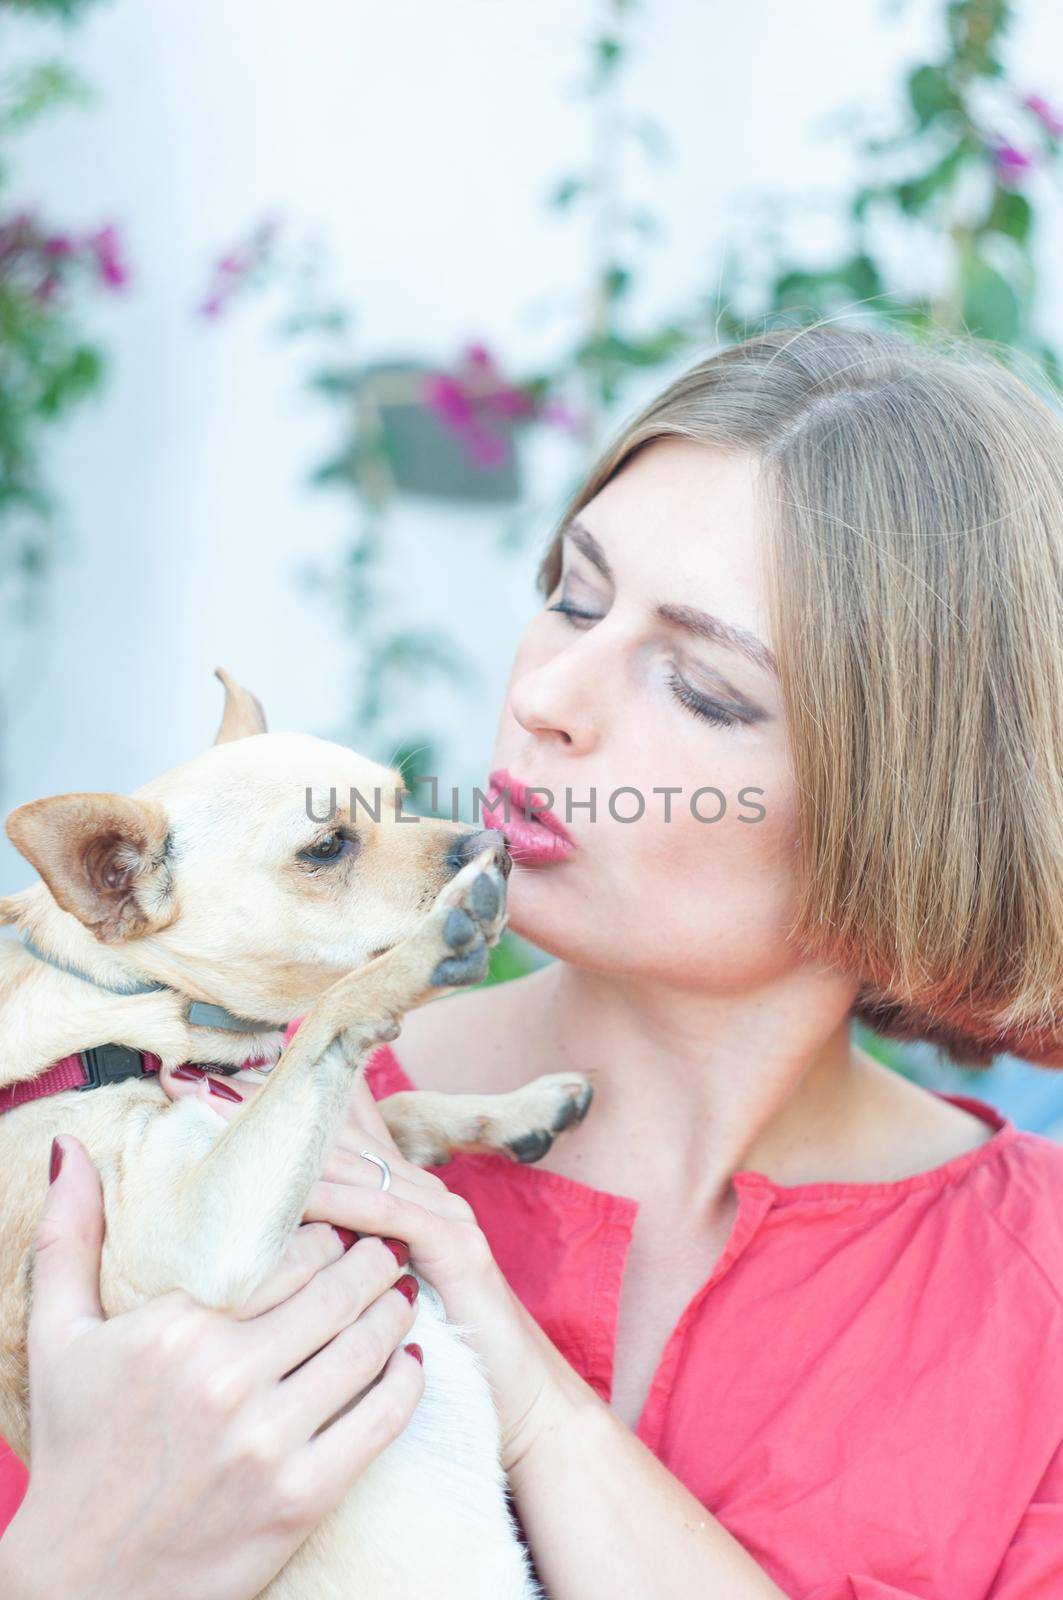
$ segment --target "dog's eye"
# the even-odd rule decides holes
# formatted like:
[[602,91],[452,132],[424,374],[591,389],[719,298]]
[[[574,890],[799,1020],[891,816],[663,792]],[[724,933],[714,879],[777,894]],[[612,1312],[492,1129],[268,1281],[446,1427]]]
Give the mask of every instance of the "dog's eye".
[[352,853],[357,848],[357,839],[339,831],[331,831],[305,850],[300,852],[301,858],[311,862],[320,863],[332,862]]

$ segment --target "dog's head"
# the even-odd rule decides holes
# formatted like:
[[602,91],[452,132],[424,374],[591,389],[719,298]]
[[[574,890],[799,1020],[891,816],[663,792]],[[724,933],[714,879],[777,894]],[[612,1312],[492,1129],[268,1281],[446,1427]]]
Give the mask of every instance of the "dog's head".
[[218,669],[226,690],[225,713],[213,748],[126,796],[111,794],[68,794],[37,800],[15,810],[7,820],[7,835],[37,870],[56,903],[117,957],[129,955],[140,972],[196,998],[213,1000],[244,1016],[284,1022],[344,973],[363,964],[411,933],[438,893],[471,856],[492,843],[505,872],[510,864],[501,837],[459,823],[416,817],[402,810],[402,775],[340,745],[303,734],[269,733],[259,701]]

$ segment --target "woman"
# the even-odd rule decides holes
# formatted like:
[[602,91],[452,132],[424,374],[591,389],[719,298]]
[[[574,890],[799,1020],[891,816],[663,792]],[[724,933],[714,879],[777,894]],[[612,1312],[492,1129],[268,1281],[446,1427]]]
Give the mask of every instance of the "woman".
[[[957,1059],[985,1063],[1001,1050],[1063,1065],[1063,427],[1048,406],[995,362],[867,329],[819,326],[757,337],[694,366],[620,434],[568,508],[540,569],[546,604],[520,641],[496,737],[494,787],[544,787],[559,800],[554,824],[514,822],[509,924],[558,959],[528,977],[415,1011],[369,1072],[375,1096],[406,1087],[505,1091],[539,1072],[574,1066],[595,1076],[592,1113],[533,1166],[459,1156],[439,1177],[403,1164],[362,1091],[307,1216],[405,1242],[455,1320],[472,1325],[497,1397],[514,1500],[550,1600],[710,1594],[733,1600],[1040,1600],[1063,1586],[1063,1373],[1048,1353],[1063,1332],[1063,1152],[970,1098],[935,1096],[881,1067],[850,1040],[854,1013],[891,1035],[932,1039]],[[253,1594],[261,1573],[210,1578],[204,1550],[235,1547],[247,1509],[203,1441],[197,1480],[211,1483],[211,1508],[185,1527],[184,1593]],[[64,1488],[58,1465],[34,1463],[35,1514],[13,1524],[23,1574],[46,1553],[41,1508]],[[145,1432],[129,1444],[97,1445],[98,1471],[117,1486],[154,1447]],[[145,1536],[125,1593],[163,1596]],[[387,1154],[396,1175],[389,1195],[357,1153],[369,1143]],[[94,1413],[70,1409],[69,1436],[91,1437]]]

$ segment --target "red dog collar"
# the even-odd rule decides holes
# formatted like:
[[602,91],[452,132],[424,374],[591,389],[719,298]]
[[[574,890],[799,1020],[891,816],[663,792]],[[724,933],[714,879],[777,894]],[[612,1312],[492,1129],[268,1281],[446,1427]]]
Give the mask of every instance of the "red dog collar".
[[[35,1078],[15,1083],[0,1089],[0,1115],[32,1101],[62,1092],[91,1089],[137,1077],[158,1074],[161,1068],[161,1058],[149,1052],[140,1052],[119,1044],[109,1043],[62,1058]],[[242,1064],[247,1067],[262,1065],[268,1058],[260,1057]],[[212,1070],[241,1070],[219,1068],[215,1066]]]

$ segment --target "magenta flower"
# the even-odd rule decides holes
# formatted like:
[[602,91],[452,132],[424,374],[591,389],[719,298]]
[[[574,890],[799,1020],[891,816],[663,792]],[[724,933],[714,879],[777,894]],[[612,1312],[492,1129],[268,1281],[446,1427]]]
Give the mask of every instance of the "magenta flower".
[[553,397],[545,403],[541,414],[543,422],[573,434],[579,433],[584,424],[584,419],[563,401]]
[[272,219],[267,219],[261,223],[242,241],[233,246],[213,263],[209,292],[196,308],[199,315],[214,319],[225,310],[230,300],[249,282],[256,271],[269,263],[272,249],[278,230],[278,223]]
[[469,458],[473,465],[482,470],[498,469],[504,464],[508,455],[508,444],[504,438],[490,433],[485,429],[478,427],[469,431],[465,436],[465,444]]
[[1008,187],[1019,187],[1034,165],[1032,158],[1014,146],[1000,141],[991,148],[997,178],[1000,183]]
[[538,420],[576,434],[585,425],[582,418],[557,397],[539,398],[537,383],[524,387],[507,381],[484,343],[476,342],[463,348],[457,372],[426,375],[421,387],[421,401],[447,430],[457,435],[470,462],[479,469],[490,470],[503,466],[508,458],[511,434],[518,425]]
[[475,420],[473,408],[469,397],[458,380],[450,375],[443,374],[431,376],[425,380],[422,393],[424,403],[432,410],[443,425],[455,431],[460,431],[471,426]]
[[86,237],[85,244],[94,255],[100,280],[110,288],[121,288],[129,281],[128,267],[122,258],[117,231],[111,224]]
[[121,254],[118,231],[111,225],[86,235],[45,231],[32,211],[24,211],[0,224],[0,272],[19,285],[43,306],[57,301],[76,275],[88,269],[97,283],[110,288],[119,288],[128,281],[129,273]]
[[1045,130],[1053,137],[1063,136],[1063,115],[1056,111],[1044,97],[1034,92],[1025,97],[1023,104],[1041,123]]

